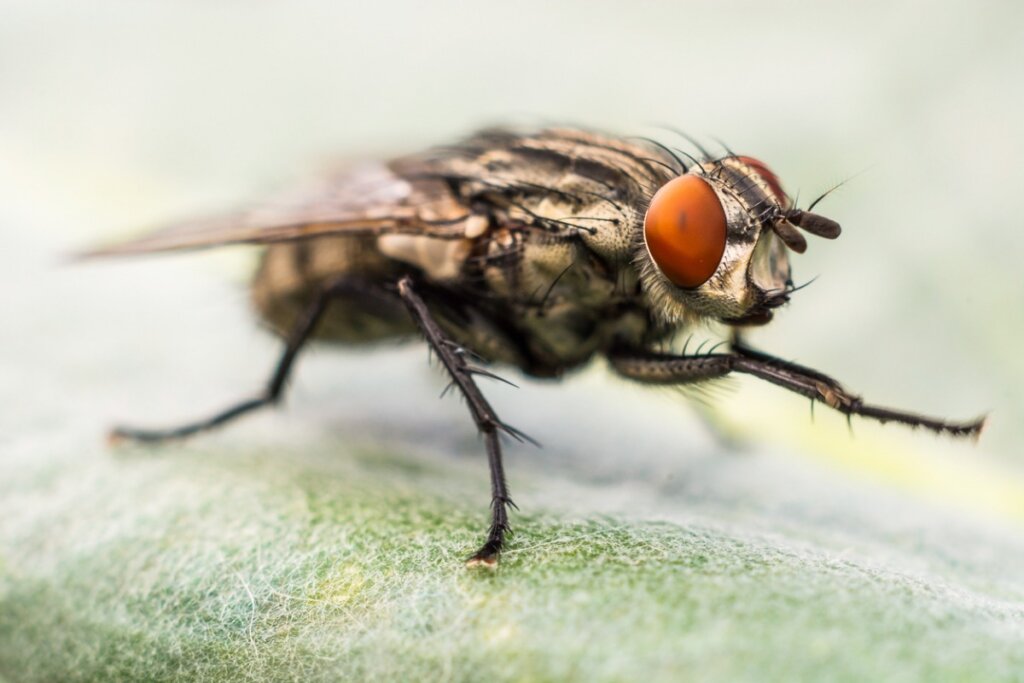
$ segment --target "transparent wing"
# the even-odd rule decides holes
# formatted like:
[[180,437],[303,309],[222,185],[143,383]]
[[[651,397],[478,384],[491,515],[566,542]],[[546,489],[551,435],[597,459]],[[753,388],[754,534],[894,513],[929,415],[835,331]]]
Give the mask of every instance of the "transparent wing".
[[327,236],[399,233],[424,234],[444,238],[456,238],[464,235],[464,221],[469,214],[443,181],[427,177],[412,178],[397,173],[384,163],[355,167],[332,173],[250,209],[223,215],[176,223],[138,238],[82,252],[80,258],[127,255],[206,248],[214,246],[243,243],[262,244]]

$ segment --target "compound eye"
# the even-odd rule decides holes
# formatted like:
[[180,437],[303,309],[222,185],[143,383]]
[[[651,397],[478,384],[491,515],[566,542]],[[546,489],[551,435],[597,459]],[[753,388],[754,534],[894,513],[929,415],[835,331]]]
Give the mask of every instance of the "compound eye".
[[657,191],[652,199],[644,220],[644,238],[649,251],[657,266],[667,278],[679,287],[691,289],[704,284],[715,272],[723,256],[727,239],[727,224],[723,207],[712,187],[705,180],[693,175],[683,175],[668,182]]

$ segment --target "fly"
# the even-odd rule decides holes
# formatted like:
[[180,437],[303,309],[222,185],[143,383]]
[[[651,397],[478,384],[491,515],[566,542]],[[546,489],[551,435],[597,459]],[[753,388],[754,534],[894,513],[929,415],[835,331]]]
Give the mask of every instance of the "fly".
[[[116,428],[114,437],[156,443],[212,429],[254,410],[278,402],[298,354],[310,339],[357,345],[422,335],[465,400],[484,441],[491,472],[491,520],[485,541],[466,563],[495,566],[505,542],[512,503],[503,468],[500,435],[527,442],[530,438],[500,419],[478,387],[477,377],[496,377],[485,366],[504,363],[536,377],[557,377],[602,355],[618,374],[642,383],[676,385],[706,382],[734,373],[750,374],[844,413],[962,437],[979,435],[985,420],[956,422],[870,405],[824,373],[752,349],[741,340],[744,327],[766,324],[795,291],[788,257],[807,248],[806,234],[834,240],[841,232],[837,222],[793,205],[777,177],[761,160],[737,154],[689,156],[649,140],[619,138],[579,130],[555,129],[526,134],[505,130],[485,130],[455,145],[387,162],[351,167],[247,212],[177,225],[136,240],[89,252],[89,256],[131,255],[244,243],[267,245],[252,286],[253,304],[286,346],[264,390],[208,418],[170,429]],[[702,322],[719,322],[731,327],[728,351],[690,354],[667,352],[673,338]]]

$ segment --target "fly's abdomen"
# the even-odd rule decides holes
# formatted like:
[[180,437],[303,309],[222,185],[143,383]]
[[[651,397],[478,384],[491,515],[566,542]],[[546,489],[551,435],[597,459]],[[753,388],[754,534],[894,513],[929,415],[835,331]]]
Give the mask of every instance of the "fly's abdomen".
[[[396,281],[401,273],[398,264],[379,253],[376,248],[376,237],[341,237],[282,243],[268,247],[253,282],[253,302],[263,321],[276,333],[284,337],[313,302],[317,292],[327,283],[346,276],[373,285]],[[416,330],[404,309],[397,303],[392,307],[376,297],[342,295],[333,298],[315,333],[317,339],[346,343],[364,343],[412,335]]]

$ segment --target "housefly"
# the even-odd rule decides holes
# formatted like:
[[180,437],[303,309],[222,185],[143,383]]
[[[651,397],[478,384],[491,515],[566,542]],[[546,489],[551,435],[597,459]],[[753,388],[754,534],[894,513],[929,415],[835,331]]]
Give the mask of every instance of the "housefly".
[[[806,234],[834,240],[840,233],[839,223],[793,204],[770,168],[757,159],[728,152],[716,157],[700,148],[696,157],[648,139],[614,137],[583,130],[553,129],[527,133],[500,129],[483,131],[459,143],[387,162],[355,166],[320,178],[318,182],[241,213],[176,225],[139,239],[90,252],[93,257],[196,249],[238,243],[267,245],[251,289],[256,310],[286,344],[264,391],[204,420],[165,430],[117,428],[114,437],[154,443],[214,428],[261,407],[278,402],[298,354],[310,339],[358,345],[421,334],[464,399],[484,442],[490,466],[491,520],[484,544],[468,559],[469,564],[496,565],[509,528],[510,497],[502,464],[500,436],[530,440],[499,418],[477,385],[477,377],[493,377],[489,364],[509,364],[532,376],[557,377],[602,355],[621,376],[648,384],[676,385],[708,382],[737,372],[752,375],[847,414],[963,437],[979,435],[984,420],[956,422],[870,405],[824,373],[749,348],[740,337],[744,327],[766,324],[796,290],[790,275],[790,255],[806,251]],[[667,351],[678,334],[712,321],[731,328],[726,351],[691,354]]]

